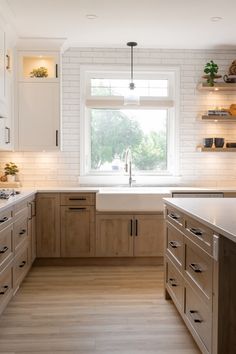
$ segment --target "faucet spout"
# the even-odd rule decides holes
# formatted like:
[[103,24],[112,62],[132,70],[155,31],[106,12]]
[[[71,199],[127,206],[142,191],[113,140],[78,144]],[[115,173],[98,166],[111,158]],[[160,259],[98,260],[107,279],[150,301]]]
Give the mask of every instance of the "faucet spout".
[[125,172],[129,172],[129,187],[132,187],[133,182],[135,182],[135,181],[132,177],[132,153],[130,148],[127,148],[125,152]]

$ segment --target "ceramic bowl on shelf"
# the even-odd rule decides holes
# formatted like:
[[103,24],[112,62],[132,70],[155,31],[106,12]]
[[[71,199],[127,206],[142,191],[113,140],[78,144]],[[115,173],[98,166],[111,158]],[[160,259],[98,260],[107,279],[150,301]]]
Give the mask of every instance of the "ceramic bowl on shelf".
[[224,138],[214,138],[214,143],[216,148],[223,148],[224,144]]
[[211,148],[213,144],[213,138],[204,138],[203,140],[203,144],[205,148]]

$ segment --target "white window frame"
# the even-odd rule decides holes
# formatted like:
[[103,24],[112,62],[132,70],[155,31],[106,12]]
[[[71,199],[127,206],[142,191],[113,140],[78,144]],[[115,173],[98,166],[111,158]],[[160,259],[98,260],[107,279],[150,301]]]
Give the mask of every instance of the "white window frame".
[[[133,105],[125,107],[123,103],[124,99],[122,96],[90,96],[89,87],[90,78],[124,78],[129,78],[130,72],[130,68],[126,66],[105,66],[85,65],[80,68],[80,165],[80,183],[87,184],[122,184],[127,182],[127,175],[122,176],[113,172],[94,172],[88,171],[89,160],[91,155],[90,149],[90,145],[87,138],[90,135],[89,108],[133,109],[138,107]],[[168,78],[170,83],[169,88],[169,93],[168,97],[141,97],[138,109],[156,109],[161,108],[168,109],[167,141],[168,145],[167,168],[168,172],[164,174],[160,173],[147,174],[143,173],[139,175],[135,175],[136,182],[142,184],[155,184],[162,183],[162,181],[167,182],[168,178],[173,182],[173,178],[179,176],[179,98],[180,76],[180,71],[179,67],[160,66],[135,66],[134,81],[141,78],[148,79],[149,74],[153,79],[161,79]]]

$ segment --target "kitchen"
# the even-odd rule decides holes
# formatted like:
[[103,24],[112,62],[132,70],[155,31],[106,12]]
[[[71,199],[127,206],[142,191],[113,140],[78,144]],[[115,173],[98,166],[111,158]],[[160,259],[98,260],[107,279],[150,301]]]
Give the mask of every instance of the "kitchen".
[[[148,26],[143,23],[143,34],[137,34],[144,4],[136,4],[131,29],[127,8],[125,33],[117,33],[117,14],[124,16],[121,4],[110,3],[102,10],[98,4],[71,1],[70,11],[63,0],[58,4],[56,17],[53,2],[42,3],[11,1],[1,1],[2,24],[6,34],[6,49],[11,69],[4,73],[9,92],[3,100],[7,106],[5,144],[0,155],[2,173],[6,163],[13,161],[18,167],[17,181],[12,184],[2,181],[1,188],[23,187],[20,195],[9,198],[6,203],[13,215],[6,227],[25,230],[24,221],[31,234],[31,261],[37,257],[27,277],[20,277],[19,282],[24,281],[3,313],[0,340],[2,352],[22,352],[133,353],[199,353],[198,349],[173,305],[164,300],[163,248],[164,242],[163,198],[171,197],[173,193],[213,193],[217,196],[235,197],[235,151],[206,150],[201,146],[205,138],[224,138],[227,143],[235,140],[234,122],[201,119],[211,108],[228,107],[235,102],[234,83],[225,83],[222,78],[215,80],[229,89],[216,91],[201,85],[207,80],[202,78],[205,64],[211,60],[218,64],[220,75],[224,76],[235,59],[234,24],[230,19],[233,11],[225,9],[225,4],[219,4],[213,13],[211,8],[188,8],[196,24],[188,38],[185,26],[181,27],[174,10],[170,14],[168,5],[161,5],[163,18],[166,13],[179,32],[173,42],[172,29],[161,26],[161,9],[150,0],[153,13],[147,12]],[[112,161],[99,164],[95,153],[106,147],[103,138],[89,156],[91,143],[86,117],[89,111],[100,113],[92,116],[96,124],[108,109],[114,113],[114,106],[122,112],[118,117],[126,122],[124,115],[135,120],[136,134],[138,121],[143,129],[140,133],[147,134],[147,128],[141,120],[142,111],[152,121],[152,114],[158,111],[159,117],[164,123],[157,125],[157,129],[168,126],[165,143],[167,149],[159,173],[138,173],[134,165],[141,165],[137,151],[144,151],[145,143],[131,149],[127,171],[124,171],[124,158],[118,148]],[[133,48],[134,79],[151,81],[155,75],[162,95],[154,105],[152,97],[141,97],[139,107],[121,106],[121,96],[113,96],[109,103],[107,98],[88,95],[88,84],[94,90],[101,90],[97,80],[102,73],[106,79],[113,75],[110,85],[126,79],[129,85],[131,52],[127,42],[136,38],[138,45]],[[28,77],[35,67],[30,64],[40,55],[57,69],[47,78]],[[196,35],[197,21],[202,21],[202,31],[208,29],[209,36]],[[43,27],[38,17],[47,16],[47,25]],[[199,347],[201,351],[216,353],[216,349]],[[79,239],[75,238],[78,229],[83,230]],[[161,236],[155,237],[151,231],[156,229]],[[88,163],[90,159],[94,162],[92,172]],[[137,180],[129,187],[129,177]],[[22,320],[24,324],[22,331],[17,327]],[[157,36],[150,36],[150,26]],[[70,323],[62,326],[63,318]],[[68,301],[58,297],[60,292]],[[126,139],[123,150],[129,147]],[[165,29],[167,36],[159,36]],[[64,13],[68,14],[68,22],[64,18]],[[166,94],[166,81],[170,89]],[[140,235],[147,235],[143,242]],[[34,212],[36,194],[36,218]],[[122,133],[119,142],[123,145]],[[64,274],[61,279],[58,270]],[[19,288],[16,282],[14,292]],[[106,30],[113,29],[112,35]]]

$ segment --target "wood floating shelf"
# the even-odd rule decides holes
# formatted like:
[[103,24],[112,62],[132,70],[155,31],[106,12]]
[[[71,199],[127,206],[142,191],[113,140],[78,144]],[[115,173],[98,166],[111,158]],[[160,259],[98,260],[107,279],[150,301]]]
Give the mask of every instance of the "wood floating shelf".
[[236,152],[236,148],[212,148],[198,147],[198,149],[202,152]]
[[213,86],[210,86],[206,83],[202,83],[198,85],[198,89],[201,90],[214,92],[221,91],[236,91],[236,83],[217,83]]
[[229,122],[236,122],[236,116],[234,115],[235,116],[231,115],[229,116],[213,115],[204,115],[200,118],[202,118],[202,120],[214,121]]

